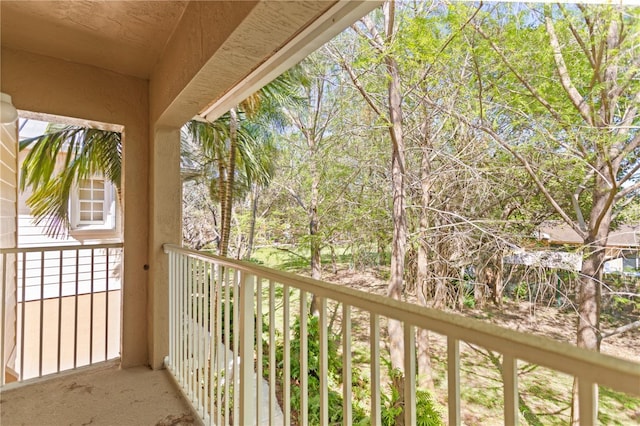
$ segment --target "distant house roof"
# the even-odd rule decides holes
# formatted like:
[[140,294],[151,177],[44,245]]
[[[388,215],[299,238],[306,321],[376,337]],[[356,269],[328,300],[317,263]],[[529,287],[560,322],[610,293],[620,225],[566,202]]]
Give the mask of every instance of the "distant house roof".
[[[548,222],[540,225],[536,232],[539,239],[546,240],[552,244],[583,244],[583,241],[577,233],[567,224],[554,222],[555,223]],[[640,248],[640,225],[620,225],[617,229],[610,231],[607,243],[607,247],[632,248]]]

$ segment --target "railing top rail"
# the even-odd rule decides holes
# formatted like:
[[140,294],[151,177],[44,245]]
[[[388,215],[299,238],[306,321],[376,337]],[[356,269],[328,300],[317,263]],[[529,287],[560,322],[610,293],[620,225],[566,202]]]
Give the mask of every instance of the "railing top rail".
[[248,262],[235,260],[184,248],[173,244],[163,244],[165,253],[174,252],[210,262],[214,261],[223,266],[246,272],[331,299],[383,316],[400,320],[404,322],[492,350],[526,361],[598,383],[631,394],[640,395],[640,364],[630,361],[598,353],[580,349],[570,344],[535,335],[522,333],[461,315],[441,311],[341,286],[286,272],[274,270]]
[[93,244],[78,244],[68,245],[46,246],[19,247],[9,248],[0,248],[0,254],[14,254],[18,253],[41,252],[73,250],[103,249],[123,248],[124,244],[120,241],[115,243]]

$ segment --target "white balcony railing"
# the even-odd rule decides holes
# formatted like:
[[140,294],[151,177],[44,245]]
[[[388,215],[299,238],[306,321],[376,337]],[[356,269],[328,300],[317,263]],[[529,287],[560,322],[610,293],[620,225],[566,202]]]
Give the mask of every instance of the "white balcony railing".
[[[518,361],[524,361],[577,377],[579,385],[580,423],[586,425],[596,424],[597,384],[632,395],[640,395],[640,366],[635,363],[579,349],[571,345],[506,329],[476,320],[392,300],[388,298],[255,265],[209,255],[166,244],[170,271],[170,351],[165,363],[206,424],[308,424],[312,415],[323,425],[329,424],[329,392],[341,392],[343,425],[351,425],[354,412],[352,397],[356,385],[352,384],[352,346],[356,333],[364,332],[353,328],[352,317],[365,315],[370,349],[370,402],[367,407],[370,424],[381,425],[381,334],[381,321],[392,319],[402,322],[404,337],[404,418],[407,425],[416,424],[416,356],[415,333],[417,329],[428,329],[447,338],[448,423],[455,426],[461,422],[460,342],[466,342],[501,354],[504,412],[504,424],[518,424]],[[335,321],[337,312],[341,312],[342,385],[328,382],[329,321]],[[317,366],[309,356],[309,341],[308,297],[311,293],[321,297],[318,330],[319,360]],[[292,421],[292,353],[299,353],[299,390],[296,394],[298,411]],[[319,395],[309,395],[308,374],[315,374],[320,379]],[[319,413],[309,411],[310,397],[319,397]],[[299,314],[299,333],[292,333],[292,316]],[[276,336],[280,343],[276,349]]]
[[24,380],[116,358],[120,352],[120,326],[122,242],[113,244],[73,245],[0,249],[0,275],[2,292],[0,296],[0,386],[7,380]]

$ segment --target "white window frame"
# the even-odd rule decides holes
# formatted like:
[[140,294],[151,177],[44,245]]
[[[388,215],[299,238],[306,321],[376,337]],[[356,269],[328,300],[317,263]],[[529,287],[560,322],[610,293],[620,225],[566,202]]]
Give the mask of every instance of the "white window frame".
[[93,198],[89,202],[102,202],[103,207],[102,214],[102,220],[82,220],[81,215],[80,202],[81,204],[80,190],[81,190],[79,181],[74,190],[72,196],[70,213],[71,227],[71,231],[89,231],[93,230],[108,231],[115,230],[116,226],[116,213],[115,190],[114,185],[102,176],[97,175],[84,180],[97,181],[103,181],[103,198],[99,199]]

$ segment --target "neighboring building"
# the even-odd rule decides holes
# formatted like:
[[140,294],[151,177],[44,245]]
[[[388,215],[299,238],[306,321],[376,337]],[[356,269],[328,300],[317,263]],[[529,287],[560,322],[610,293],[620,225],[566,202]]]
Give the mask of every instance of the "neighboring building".
[[[0,129],[0,249],[11,248],[15,247],[17,243],[17,237],[16,233],[17,223],[16,207],[17,203],[17,128],[16,123],[2,123]],[[4,373],[4,377],[0,377],[0,381],[11,382],[17,380],[18,376],[15,367],[17,352],[16,340],[17,336],[17,298],[13,285],[3,286],[0,299],[3,303],[0,307],[0,323],[4,325],[1,332],[0,338],[2,342],[0,354],[0,362],[4,364],[4,369],[0,369]],[[15,253],[6,256],[0,264],[0,278],[5,277],[9,283],[15,282],[17,274],[17,263]],[[12,99],[3,93],[1,93],[2,102]]]
[[[618,227],[610,232],[606,244],[606,261],[604,267],[605,273],[637,274],[640,270],[640,225],[629,225],[625,224]],[[551,246],[571,246],[577,248],[583,245],[583,241],[577,233],[570,227],[564,223],[548,222],[541,225],[537,230],[536,235],[540,240],[544,240]]]

